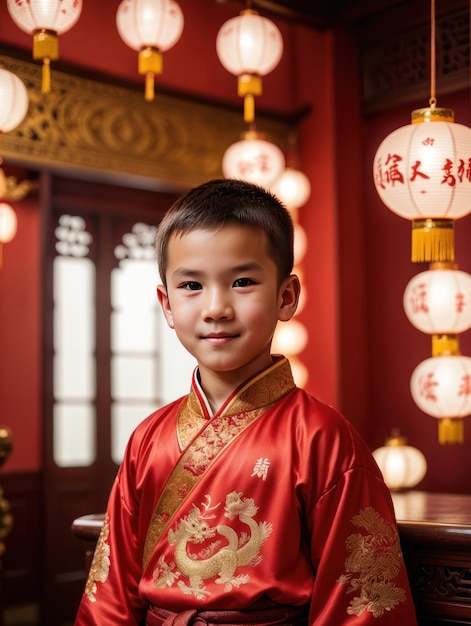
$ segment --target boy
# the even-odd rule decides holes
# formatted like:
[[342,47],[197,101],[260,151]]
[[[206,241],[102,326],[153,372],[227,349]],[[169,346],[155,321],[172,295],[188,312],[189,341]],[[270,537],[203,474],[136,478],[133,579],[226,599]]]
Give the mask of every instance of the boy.
[[278,321],[289,321],[295,313],[300,289],[298,278],[293,273],[293,226],[289,214],[274,196],[253,185],[237,180],[212,180],[192,190],[175,203],[161,223],[157,237],[157,254],[162,285],[158,285],[158,297],[167,321],[185,348],[198,360],[189,395],[155,412],[139,425],[131,437],[112,492],[75,626],[221,624],[347,626],[417,624],[401,552],[389,492],[366,446],[348,422],[334,410],[295,387],[287,359],[271,354],[271,341]]

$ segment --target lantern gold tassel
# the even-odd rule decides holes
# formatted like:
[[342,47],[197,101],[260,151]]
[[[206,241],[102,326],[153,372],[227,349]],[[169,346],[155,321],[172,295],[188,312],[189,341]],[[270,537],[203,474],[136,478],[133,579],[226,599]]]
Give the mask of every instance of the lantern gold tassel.
[[238,96],[244,98],[244,120],[246,123],[250,123],[254,122],[255,116],[255,103],[254,96],[260,96],[262,93],[262,84],[261,77],[253,74],[242,74],[238,79]]
[[255,105],[254,98],[252,94],[247,94],[244,98],[244,121],[249,124],[254,122],[255,116]]
[[140,51],[138,57],[138,73],[145,76],[145,101],[154,101],[154,78],[155,74],[161,74],[163,70],[163,61],[162,54],[156,49],[149,46]]
[[412,238],[411,243],[412,255],[412,262],[429,262],[436,261],[453,262],[455,258],[454,243],[454,221],[450,219],[417,219],[412,221]]
[[153,101],[155,96],[155,91],[154,74],[149,72],[146,74],[145,81],[145,100],[148,102]]
[[464,440],[464,435],[463,420],[460,418],[444,418],[439,420],[439,431],[438,438],[440,444],[455,443],[463,444]]
[[46,93],[50,92],[51,83],[50,62],[48,58],[43,59],[42,74],[42,93]]
[[33,57],[34,59],[43,61],[42,72],[42,93],[49,93],[51,85],[50,70],[50,61],[59,59],[59,45],[56,33],[42,29],[34,33],[33,42]]

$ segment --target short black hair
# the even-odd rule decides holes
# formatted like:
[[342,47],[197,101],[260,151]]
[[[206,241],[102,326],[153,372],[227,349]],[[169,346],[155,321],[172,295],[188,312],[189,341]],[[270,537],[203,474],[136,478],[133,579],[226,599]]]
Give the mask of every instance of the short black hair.
[[204,183],[190,190],[173,204],[164,217],[158,228],[156,242],[156,251],[161,280],[166,284],[167,255],[168,243],[171,236],[176,233],[182,234],[195,229],[211,229],[230,224],[236,224],[256,228],[267,234],[268,243],[268,255],[276,262],[279,284],[291,274],[294,261],[294,231],[293,222],[288,210],[276,196],[258,185],[237,179],[215,179]]

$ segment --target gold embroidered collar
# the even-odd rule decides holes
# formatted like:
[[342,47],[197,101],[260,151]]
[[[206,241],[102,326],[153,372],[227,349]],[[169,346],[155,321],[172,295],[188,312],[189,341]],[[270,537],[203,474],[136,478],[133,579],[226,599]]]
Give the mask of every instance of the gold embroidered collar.
[[[271,366],[248,380],[232,393],[214,417],[236,415],[266,408],[285,395],[295,387],[289,362],[285,357],[277,357]],[[197,372],[195,372],[191,389],[188,397],[178,417],[177,425],[178,437],[181,449],[185,448],[201,429],[208,420],[212,418],[210,414],[202,391],[197,382]]]

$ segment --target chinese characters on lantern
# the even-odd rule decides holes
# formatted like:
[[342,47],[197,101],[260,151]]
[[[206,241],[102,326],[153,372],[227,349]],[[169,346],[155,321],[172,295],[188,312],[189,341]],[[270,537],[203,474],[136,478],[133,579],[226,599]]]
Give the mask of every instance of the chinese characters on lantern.
[[[389,186],[394,187],[395,184],[404,184],[407,176],[406,168],[403,163],[404,159],[398,154],[388,154],[383,164],[381,157],[377,158],[375,165],[375,181],[377,186],[384,190]],[[466,159],[460,158],[455,161],[449,158],[445,158],[443,163],[440,184],[452,187],[459,183],[471,182],[471,157],[467,157]],[[410,172],[408,176],[408,181],[412,183],[418,179],[430,179],[430,175],[426,173],[426,168],[419,159],[409,166]],[[423,193],[427,193],[424,189]]]
[[[419,379],[419,394],[425,401],[429,402],[438,403],[439,399],[440,383],[435,376],[435,372],[431,371],[423,375]],[[456,397],[471,396],[471,375],[467,373],[462,375],[460,379],[457,379]]]
[[[426,313],[430,313],[429,298],[429,291],[427,283],[419,283],[411,288],[409,296],[410,312],[414,314]],[[454,303],[451,308],[457,313],[462,313],[467,305],[465,293],[457,292],[454,295]]]

